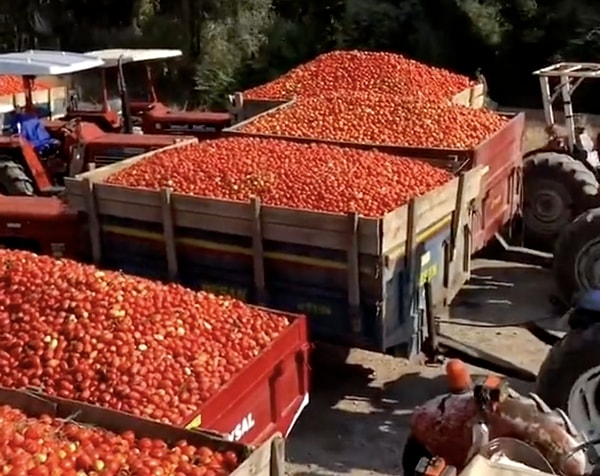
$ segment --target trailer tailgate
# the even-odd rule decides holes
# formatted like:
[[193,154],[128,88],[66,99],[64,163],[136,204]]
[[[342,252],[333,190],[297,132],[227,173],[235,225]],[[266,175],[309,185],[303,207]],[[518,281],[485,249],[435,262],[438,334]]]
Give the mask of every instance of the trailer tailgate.
[[270,345],[241,372],[232,378],[229,384],[203,404],[197,415],[185,426],[189,429],[198,428],[208,428],[225,434],[228,439],[254,445],[261,444],[278,432],[286,436],[309,401],[309,375],[308,358],[309,348],[306,317],[284,313],[292,323]]

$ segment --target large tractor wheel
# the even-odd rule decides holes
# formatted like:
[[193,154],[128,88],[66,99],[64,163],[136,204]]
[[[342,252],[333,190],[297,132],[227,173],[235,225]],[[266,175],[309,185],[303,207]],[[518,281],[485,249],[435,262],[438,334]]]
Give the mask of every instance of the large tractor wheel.
[[8,157],[4,157],[0,156],[0,188],[3,193],[10,196],[33,196],[35,192],[32,181],[25,172],[22,166],[12,160]]
[[600,322],[585,328],[571,330],[563,339],[553,346],[543,362],[538,375],[537,386],[537,394],[552,408],[560,408],[566,412],[576,428],[589,438],[594,438],[600,436],[600,354]]
[[552,249],[556,238],[564,227],[576,216],[593,206],[593,199],[598,193],[600,187],[594,174],[582,163],[565,154],[550,152],[542,152],[526,158],[523,165],[524,206],[523,213],[524,239],[531,245],[539,249],[547,250]]
[[594,208],[583,213],[565,227],[556,242],[553,267],[558,294],[568,305],[572,304],[573,299],[581,290],[600,289],[600,208]]

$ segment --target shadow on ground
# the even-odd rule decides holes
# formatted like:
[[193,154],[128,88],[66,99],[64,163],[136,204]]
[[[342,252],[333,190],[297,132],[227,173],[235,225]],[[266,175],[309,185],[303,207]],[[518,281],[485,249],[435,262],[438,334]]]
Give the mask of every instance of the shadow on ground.
[[[372,370],[361,365],[343,363],[342,351],[339,356],[317,355],[313,362],[313,389],[310,404],[301,417],[288,440],[286,452],[291,474],[302,476],[345,474],[359,470],[382,474],[401,475],[401,456],[408,431],[413,408],[434,396],[446,392],[446,383],[438,368],[406,366],[405,362],[397,360],[399,366],[407,367],[397,379],[384,383],[376,383],[376,376]],[[516,383],[515,388],[522,392],[532,391],[530,386]],[[301,465],[302,471],[294,471],[294,464]]]
[[489,325],[504,325],[541,319],[538,324],[549,330],[559,331],[564,330],[559,323],[559,314],[556,307],[552,303],[554,288],[553,280],[550,271],[542,268],[523,265],[517,263],[509,264],[497,261],[481,259],[477,261],[478,266],[472,272],[472,277],[457,296],[452,304],[449,317],[457,319],[476,322]]

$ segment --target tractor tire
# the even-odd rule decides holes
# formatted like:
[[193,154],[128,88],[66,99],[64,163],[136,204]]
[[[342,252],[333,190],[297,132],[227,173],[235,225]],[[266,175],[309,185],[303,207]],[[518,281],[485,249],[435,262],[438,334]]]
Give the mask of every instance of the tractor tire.
[[555,240],[563,228],[576,216],[595,205],[594,199],[599,191],[600,187],[594,174],[582,163],[577,161],[568,155],[554,152],[540,152],[525,159],[523,163],[523,185],[524,189],[523,224],[524,239],[527,245],[542,250],[552,250]]
[[415,476],[415,471],[420,460],[424,457],[431,458],[432,454],[411,435],[409,435],[405,443],[402,456],[402,462],[403,476]]
[[540,368],[538,375],[536,393],[552,408],[559,408],[566,412],[576,428],[588,436],[599,428],[600,420],[600,370],[600,323],[595,323],[585,328],[572,329],[556,344],[551,348]]
[[569,306],[573,303],[573,299],[581,290],[600,289],[600,208],[594,208],[583,213],[565,227],[557,239],[554,254],[553,266],[554,276],[558,296]]
[[3,193],[10,196],[35,196],[35,190],[32,182],[25,172],[23,167],[17,163],[13,161],[8,157],[5,158],[0,156],[0,188]]

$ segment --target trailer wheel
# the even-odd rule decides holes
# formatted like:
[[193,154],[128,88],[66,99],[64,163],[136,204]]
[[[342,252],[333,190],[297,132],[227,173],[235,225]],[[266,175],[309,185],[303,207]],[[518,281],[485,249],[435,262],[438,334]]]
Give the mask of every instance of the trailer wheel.
[[25,172],[23,167],[17,163],[13,161],[7,156],[0,156],[0,186],[5,194],[12,196],[33,196],[35,192],[32,181]]
[[532,245],[540,249],[551,249],[558,234],[573,218],[592,206],[592,198],[598,194],[599,185],[595,175],[582,164],[568,155],[554,152],[541,152],[525,159],[523,165],[524,202],[523,213],[524,238]]
[[597,438],[600,434],[600,353],[598,349],[600,345],[600,323],[596,323],[586,328],[572,330],[560,341],[551,348],[540,368],[537,381],[537,394],[552,408],[559,408],[566,411],[574,426],[589,438]]
[[557,239],[554,254],[554,275],[558,293],[567,304],[571,304],[573,297],[582,290],[593,289],[600,289],[600,208],[594,208],[583,213],[565,227]]
[[429,458],[433,457],[431,453],[411,435],[409,435],[403,449],[402,462],[403,476],[414,476],[416,468],[419,462],[424,457]]

